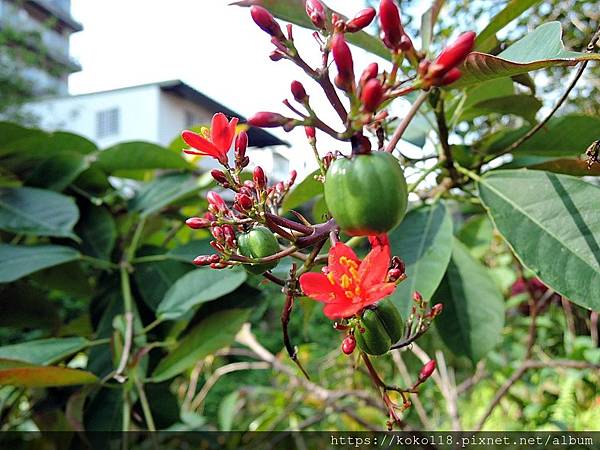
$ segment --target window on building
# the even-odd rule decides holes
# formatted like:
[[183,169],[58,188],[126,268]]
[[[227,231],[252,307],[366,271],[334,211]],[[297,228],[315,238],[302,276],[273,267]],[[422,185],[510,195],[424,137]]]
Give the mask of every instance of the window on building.
[[193,112],[189,111],[185,111],[185,127],[189,128],[197,124],[197,121],[196,116]]
[[96,115],[96,134],[98,138],[101,138],[115,135],[119,133],[120,123],[120,116],[118,108],[112,108],[106,110],[98,111]]

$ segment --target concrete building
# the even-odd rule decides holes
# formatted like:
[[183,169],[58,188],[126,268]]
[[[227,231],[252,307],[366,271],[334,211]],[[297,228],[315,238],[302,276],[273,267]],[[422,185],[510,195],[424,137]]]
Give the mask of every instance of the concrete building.
[[[0,0],[0,28],[9,39],[13,32],[19,36],[19,40],[11,44],[23,46],[36,53],[43,56],[43,64],[33,67],[23,62],[20,74],[32,83],[36,93],[41,94],[55,93],[64,95],[68,92],[67,76],[82,69],[79,64],[70,57],[69,48],[69,39],[71,34],[83,30],[82,26],[71,17],[70,10],[70,0]],[[19,64],[19,60],[13,63]]]
[[[184,129],[201,124],[209,124],[214,113],[222,112],[229,116],[239,117],[242,123],[245,119],[240,115],[179,80],[175,80],[71,96],[58,96],[39,99],[27,105],[27,111],[40,118],[40,127],[50,130],[66,130],[85,136],[98,144],[101,149],[121,142],[141,140],[168,146]],[[277,180],[286,179],[290,168],[287,143],[261,129],[250,127],[248,155],[253,162],[260,165]],[[200,166],[207,169],[218,166],[212,158],[202,158]]]

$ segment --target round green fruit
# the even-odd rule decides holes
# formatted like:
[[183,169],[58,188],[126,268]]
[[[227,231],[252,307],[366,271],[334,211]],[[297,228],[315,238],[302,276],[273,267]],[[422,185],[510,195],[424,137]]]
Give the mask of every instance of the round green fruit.
[[[268,228],[261,226],[257,226],[249,231],[238,236],[238,248],[241,254],[247,257],[256,259],[271,256],[279,251],[279,245],[274,235]],[[245,269],[250,272],[256,274],[261,274],[276,267],[279,262],[275,261],[265,264],[260,264],[244,265]]]
[[374,152],[369,154],[353,156],[351,159],[343,158],[334,161],[328,169],[324,186],[325,201],[330,212],[343,231],[352,236],[374,235],[388,232],[400,223],[406,212],[408,197],[407,186],[403,172],[396,158],[387,152]]
[[[403,322],[400,314],[390,300],[383,300],[372,307],[365,310],[362,316],[360,326],[355,329],[355,336],[356,342],[361,350],[370,355],[382,355],[386,353],[390,350],[391,345],[395,343],[401,338],[403,330]],[[365,332],[361,332],[361,327]]]

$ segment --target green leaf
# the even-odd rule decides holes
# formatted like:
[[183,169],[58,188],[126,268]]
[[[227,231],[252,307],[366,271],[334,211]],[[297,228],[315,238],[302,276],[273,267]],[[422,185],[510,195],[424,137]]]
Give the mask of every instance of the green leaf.
[[196,269],[180,278],[169,290],[158,306],[157,311],[157,316],[162,319],[171,320],[177,319],[199,304],[216,299],[237,289],[247,279],[247,274],[244,269],[238,267],[230,270],[215,270],[207,268]]
[[225,396],[219,406],[218,412],[218,416],[219,430],[221,431],[228,432],[232,430],[233,421],[239,408],[238,402],[240,398],[240,394],[239,391],[234,391]]
[[224,347],[231,345],[237,333],[250,314],[250,308],[230,309],[219,311],[204,317],[200,323],[194,327],[188,335],[178,342],[178,346],[161,361],[154,371],[152,376],[153,382],[160,382],[171,378],[191,367],[198,361]]
[[[513,153],[530,155],[551,156],[578,156],[584,153],[589,145],[598,138],[598,131],[600,127],[600,118],[581,115],[570,115],[551,119],[547,124],[532,137],[515,149]],[[529,129],[523,128],[518,130],[512,130],[490,146],[488,152],[493,153],[503,149],[507,145],[515,141]]]
[[288,211],[298,207],[309,201],[315,197],[323,193],[323,183],[315,179],[315,176],[319,175],[321,171],[317,170],[310,174],[291,191],[285,198],[282,207],[283,211]]
[[211,254],[215,252],[214,248],[210,244],[211,239],[205,239],[201,240],[193,240],[183,245],[176,247],[169,251],[166,255],[170,259],[191,263],[196,256]]
[[73,227],[79,218],[79,212],[75,203],[72,198],[54,192],[35,188],[21,187],[19,188],[0,188],[0,229],[20,234],[77,238],[72,231]]
[[577,178],[540,171],[516,170],[504,170],[491,173],[483,178],[479,184],[480,196],[498,230],[504,237],[522,262],[550,287],[575,303],[594,310],[600,311],[600,246],[597,241],[600,234],[600,188]]
[[4,368],[4,366],[11,364],[5,360],[0,362],[1,367],[0,372],[0,385],[6,385],[31,388],[54,387],[88,384],[95,383],[99,381],[95,375],[86,371],[60,367],[49,367],[43,366],[21,365],[19,361],[14,362],[15,367]]
[[73,182],[77,179],[79,175],[89,167],[88,158],[76,152],[62,152],[44,160],[39,164],[35,168],[26,181],[28,185],[58,191],[62,191]]
[[481,33],[478,34],[475,43],[475,48],[476,50],[485,52],[491,50],[494,46],[495,38],[495,34],[515,19],[532,6],[540,2],[540,0],[510,0],[502,10],[492,18],[488,24]]
[[399,226],[389,235],[392,252],[403,260],[406,266],[407,279],[399,284],[394,294],[390,297],[405,317],[409,312],[414,291],[419,291],[426,299],[430,299],[443,277],[450,258],[452,247],[452,220],[443,203],[437,203],[436,205],[424,207],[410,211]]
[[61,264],[78,259],[81,255],[75,250],[69,247],[53,245],[31,246],[21,246],[5,244],[0,244],[0,283],[5,283],[14,281],[27,275],[43,269]]
[[92,154],[98,150],[95,144],[89,140],[81,136],[72,133],[59,131],[51,133],[46,133],[40,130],[30,129],[25,132],[20,139],[12,139],[0,147],[0,155],[11,155],[33,161],[50,157],[63,152],[72,152],[84,155]]
[[163,299],[168,291],[174,284],[179,279],[189,272],[193,266],[176,261],[161,261],[147,263],[137,264],[135,268],[134,277],[137,287],[144,301],[154,312]]
[[543,103],[535,97],[530,95],[508,95],[510,96],[497,97],[481,101],[464,110],[460,117],[461,120],[470,120],[483,115],[496,114],[513,115],[522,117],[531,123],[535,123],[536,115]]
[[443,5],[445,0],[436,0],[432,2],[432,6],[422,15],[421,20],[421,24],[420,28],[421,32],[421,42],[422,40],[421,50],[426,53],[429,49],[430,44],[433,36],[434,26],[436,24],[439,13]]
[[467,247],[474,258],[478,259],[483,257],[490,247],[493,239],[493,226],[486,215],[479,215],[473,217],[466,221],[458,233],[457,238]]
[[81,337],[69,337],[67,338],[51,338],[31,341],[10,345],[0,347],[0,358],[13,359],[33,364],[47,365],[56,363],[75,353],[76,353],[88,347],[91,342]]
[[171,204],[193,196],[206,187],[208,183],[206,178],[197,178],[190,174],[169,174],[160,177],[145,185],[142,189],[129,203],[129,209],[134,212],[139,212],[144,218]]
[[562,30],[559,22],[550,22],[540,26],[496,56],[478,52],[471,53],[460,68],[463,75],[457,82],[452,84],[452,88],[462,87],[492,79],[512,76],[554,66],[565,66],[574,65],[582,61],[600,59],[600,55],[595,53],[585,53],[570,51],[565,49],[561,39],[562,35]]
[[11,122],[0,122],[0,149],[5,147],[8,143],[26,138],[35,135],[45,135],[41,130],[31,129],[27,128]]
[[166,169],[190,169],[191,167],[180,155],[158,145],[146,142],[130,142],[115,145],[99,153],[96,164],[107,173],[118,175],[118,171],[137,170]]
[[117,238],[117,231],[115,222],[112,215],[103,207],[90,205],[82,211],[82,216],[75,228],[76,233],[81,237],[82,241],[80,246],[82,253],[96,258],[109,260]]
[[472,258],[462,243],[455,239],[453,244],[452,257],[446,274],[434,296],[435,302],[441,302],[444,306],[442,314],[435,319],[436,327],[445,343],[455,354],[468,356],[473,362],[479,361],[500,341],[504,322],[504,299],[498,288],[485,267]]
[[[258,5],[263,7],[270,11],[274,16],[285,21],[298,25],[305,28],[314,29],[313,25],[306,13],[304,4],[304,0],[242,0],[232,3],[241,6],[247,6]],[[363,31],[355,33],[350,33],[346,34],[346,39],[351,43],[369,52],[386,59],[390,59],[390,53],[378,38],[370,35]],[[336,13],[340,18],[345,18],[345,16],[327,7],[323,1],[320,2],[325,6],[327,17],[331,18],[331,14]],[[330,19],[326,23],[331,23]]]
[[536,170],[542,170],[557,173],[576,176],[600,176],[600,164],[594,164],[588,168],[588,164],[585,160],[579,159],[559,158],[561,159],[553,159],[535,164],[529,165],[526,167]]

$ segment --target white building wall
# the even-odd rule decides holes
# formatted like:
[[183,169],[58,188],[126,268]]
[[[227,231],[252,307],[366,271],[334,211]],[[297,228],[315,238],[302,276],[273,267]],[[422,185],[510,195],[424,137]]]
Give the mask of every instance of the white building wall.
[[[70,131],[84,136],[97,143],[100,148],[105,148],[117,143],[135,140],[142,140],[152,142],[160,142],[158,126],[159,120],[159,113],[158,109],[160,92],[159,86],[154,85],[146,85],[133,88],[74,96],[45,99],[28,104],[27,109],[39,118],[41,127],[48,130],[61,130]],[[115,108],[119,111],[119,125],[117,133],[103,137],[98,137],[97,122],[97,113]]]
[[[171,93],[161,91],[159,98],[159,114],[158,123],[159,143],[166,146],[185,129],[192,125],[209,125],[212,118],[212,113],[208,110],[196,104]],[[193,118],[192,124],[187,123],[189,116]]]

